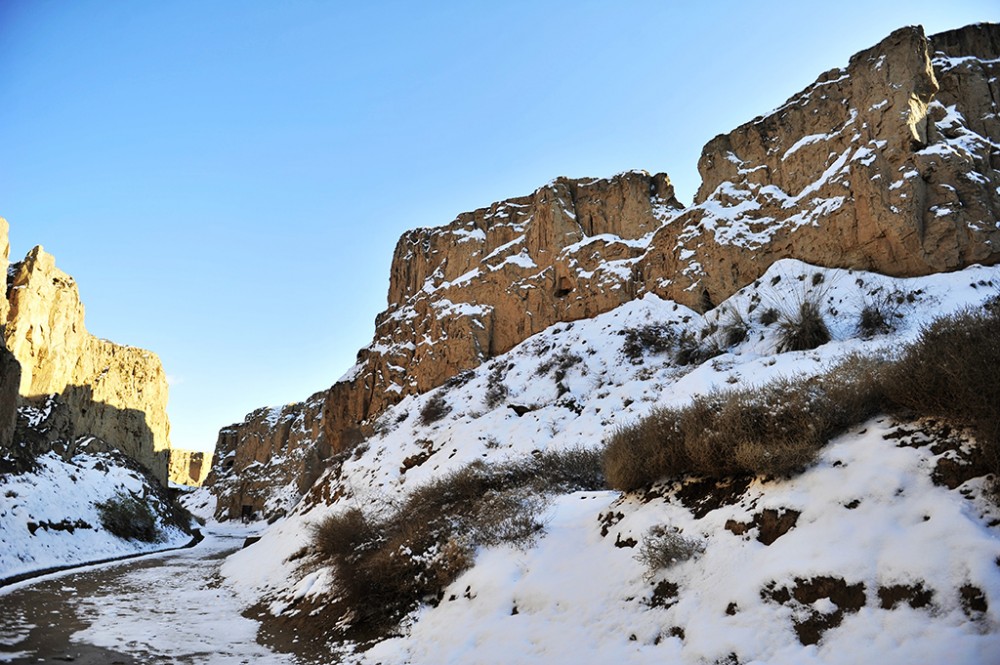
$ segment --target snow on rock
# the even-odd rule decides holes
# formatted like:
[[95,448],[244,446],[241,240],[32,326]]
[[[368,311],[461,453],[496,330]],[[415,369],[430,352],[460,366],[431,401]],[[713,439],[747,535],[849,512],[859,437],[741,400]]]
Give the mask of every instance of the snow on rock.
[[[59,566],[70,565],[181,546],[192,537],[173,524],[166,523],[162,515],[163,507],[156,498],[155,490],[143,474],[121,463],[117,455],[109,453],[79,454],[67,461],[50,452],[39,457],[37,471],[0,476],[0,578]],[[151,543],[121,539],[103,528],[97,504],[113,498],[121,492],[148,501],[158,515],[159,539]]]
[[[1000,539],[996,526],[1000,513],[980,497],[980,479],[950,491],[929,479],[938,455],[927,442],[901,448],[892,418],[882,416],[834,440],[808,472],[789,481],[754,481],[730,503],[698,516],[666,485],[643,497],[607,492],[583,492],[555,497],[549,509],[544,537],[525,551],[504,547],[479,549],[474,566],[450,585],[438,607],[423,606],[407,619],[403,635],[380,643],[356,660],[374,663],[487,663],[716,662],[734,652],[740,662],[839,663],[892,659],[905,652],[908,662],[980,663],[1000,649]],[[866,272],[821,268],[785,259],[705,315],[650,294],[592,319],[556,325],[449,384],[423,395],[409,395],[381,415],[373,435],[322,477],[289,517],[266,530],[260,542],[228,558],[222,573],[247,605],[264,602],[275,616],[294,612],[298,601],[336,596],[336,580],[308,555],[310,526],[329,514],[355,506],[371,511],[398,501],[415,487],[477,460],[493,462],[524,457],[534,451],[598,446],[617,426],[634,421],[656,406],[681,405],[710,390],[758,385],[778,377],[817,373],[851,352],[892,354],[936,317],[994,298],[1000,288],[1000,267],[974,266],[958,272],[903,279]],[[777,327],[760,322],[767,309],[788,315],[807,299],[819,302],[833,341],[811,351],[777,353]],[[704,553],[653,577],[635,557],[643,537],[655,524],[673,527],[704,545]],[[701,365],[678,365],[672,352],[629,348],[630,333],[650,325],[719,352]],[[893,331],[864,340],[857,331],[861,309],[879,299],[891,303]],[[794,527],[766,546],[756,539],[755,517],[767,510],[798,512]],[[931,593],[929,604],[900,600],[893,609],[883,609],[880,590],[916,586]],[[451,411],[437,422],[423,423],[420,414],[431,399],[443,399]],[[746,337],[726,348],[727,326],[745,324]],[[989,602],[986,611],[971,610],[962,593],[980,594]],[[728,523],[749,525],[741,535],[726,528]]]

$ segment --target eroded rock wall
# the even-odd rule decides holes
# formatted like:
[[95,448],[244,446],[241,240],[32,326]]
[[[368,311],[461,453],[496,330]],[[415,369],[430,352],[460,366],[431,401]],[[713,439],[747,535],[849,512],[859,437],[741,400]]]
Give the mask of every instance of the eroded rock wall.
[[999,97],[996,25],[980,25],[926,38],[919,26],[900,29],[875,46],[852,57],[847,68],[832,70],[775,110],[707,143],[698,165],[703,179],[694,205],[657,233],[639,267],[647,279],[644,288],[691,306],[719,301],[759,276],[777,259],[791,257],[823,266],[867,269],[896,276],[917,276],[1000,259],[1000,208],[997,101]]
[[220,518],[268,518],[283,514],[294,506],[323,470],[325,461],[331,454],[323,433],[322,411],[326,393],[318,393],[304,402],[277,407],[261,408],[247,415],[243,422],[221,429],[217,440],[212,468],[204,484],[210,486],[217,499],[216,516]]
[[[666,176],[634,172],[600,180],[557,179],[526,197],[511,199],[460,216],[447,226],[406,232],[397,244],[391,268],[388,308],[377,317],[374,343],[359,352],[357,364],[322,397],[321,451],[343,451],[369,434],[376,415],[406,395],[430,389],[556,323],[595,316],[649,291],[703,310],[759,277],[778,258],[795,258],[818,265],[866,269],[897,276],[921,275],[1000,260],[1000,128],[998,124],[1000,27],[980,24],[928,38],[918,26],[900,29],[875,46],[853,56],[846,67],[829,71],[776,109],[708,142],[698,165],[703,181],[692,206],[681,208]],[[260,455],[241,452],[239,440],[262,425],[259,418],[228,429],[235,460]],[[254,450],[269,437],[256,434],[249,446]],[[266,479],[258,473],[253,492],[261,492]],[[296,405],[303,415],[314,409]]]
[[194,487],[200,487],[208,476],[212,465],[213,453],[207,452],[171,448],[169,458],[169,480],[174,483]]
[[[11,266],[2,309],[6,312],[3,341],[19,365],[20,436],[30,442],[36,451],[55,448],[70,454],[83,447],[92,451],[119,450],[146,467],[164,485],[168,476],[169,423],[166,412],[167,394],[166,376],[157,355],[145,350],[116,344],[90,335],[84,326],[84,308],[74,279],[57,268],[54,258],[39,246],[31,250],[23,261]],[[2,383],[9,380],[10,372],[4,372]]]

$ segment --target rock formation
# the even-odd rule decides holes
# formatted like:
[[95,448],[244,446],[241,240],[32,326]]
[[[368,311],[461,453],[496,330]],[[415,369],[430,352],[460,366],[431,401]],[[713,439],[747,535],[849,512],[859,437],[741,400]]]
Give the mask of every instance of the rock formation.
[[[20,366],[19,386],[22,436],[38,450],[56,447],[71,453],[82,446],[91,451],[118,449],[150,470],[160,482],[166,484],[170,427],[166,414],[167,380],[158,357],[149,351],[117,344],[89,335],[84,324],[84,311],[75,281],[56,267],[53,257],[38,246],[31,250],[23,261],[10,267],[7,286],[0,310],[5,311],[4,342]],[[0,386],[12,376],[5,371]],[[3,243],[6,247],[6,225],[4,221]]]
[[204,484],[210,486],[217,499],[216,516],[221,517],[271,516],[283,513],[293,506],[319,476],[330,453],[322,432],[322,411],[326,395],[318,392],[304,402],[279,407],[261,408],[247,415],[243,423],[224,428],[219,433],[212,470]]
[[[16,420],[20,380],[20,365],[7,348],[2,336],[0,336],[0,452],[12,446]],[[5,219],[0,218],[0,275],[6,276],[9,265],[9,226]],[[6,322],[9,308],[5,289],[0,289],[0,322]]]
[[194,487],[199,487],[203,484],[211,469],[213,454],[209,452],[186,450],[171,447],[169,458],[169,480],[174,483]]
[[852,57],[847,67],[830,71],[773,111],[707,143],[698,166],[703,180],[694,205],[657,233],[639,265],[647,289],[689,305],[720,300],[761,275],[776,259],[791,257],[819,265],[866,269],[896,276],[916,276],[1000,259],[1000,170],[996,142],[1000,129],[997,113],[1000,31],[997,25],[976,25],[927,38],[920,27],[901,28],[877,45]]
[[[983,24],[927,38],[919,26],[900,29],[875,46],[852,57],[846,68],[831,71],[773,111],[707,143],[698,165],[703,181],[693,205],[682,209],[666,176],[634,172],[600,180],[557,179],[526,197],[511,199],[458,217],[445,226],[408,232],[398,242],[391,267],[388,308],[377,317],[374,343],[359,352],[357,364],[325,394],[291,407],[310,436],[297,439],[263,433],[261,411],[223,431],[228,456],[218,455],[217,476],[230,493],[219,504],[220,515],[243,503],[235,493],[237,469],[253,469],[256,506],[269,472],[277,475],[271,486],[287,486],[288,470],[278,470],[290,445],[310,447],[295,456],[312,459],[345,449],[369,435],[375,416],[407,395],[428,390],[558,322],[595,316],[647,292],[704,310],[760,276],[776,259],[789,257],[828,267],[864,268],[896,276],[920,275],[1000,260],[1000,119],[997,102],[1000,97],[1000,26]],[[307,468],[299,485],[307,486],[319,473]]]

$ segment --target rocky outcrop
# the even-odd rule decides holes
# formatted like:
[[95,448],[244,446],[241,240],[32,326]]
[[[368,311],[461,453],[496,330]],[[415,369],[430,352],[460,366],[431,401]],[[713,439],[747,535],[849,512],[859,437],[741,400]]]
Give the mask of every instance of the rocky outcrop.
[[55,447],[70,454],[84,445],[90,451],[119,450],[146,467],[164,485],[168,478],[169,424],[166,413],[167,391],[166,376],[155,353],[90,336],[84,325],[84,311],[75,281],[56,267],[54,259],[39,246],[32,249],[24,260],[11,266],[4,304],[5,312],[4,342],[20,366],[19,393],[22,438],[31,442],[36,451]]
[[[776,260],[789,257],[824,266],[867,269],[897,276],[921,275],[1000,260],[1000,127],[998,123],[1000,27],[982,24],[928,38],[918,26],[898,30],[877,45],[852,57],[847,67],[830,71],[772,112],[708,142],[698,165],[703,181],[692,206],[681,208],[666,176],[634,172],[599,180],[558,179],[531,194],[462,215],[448,225],[404,233],[393,256],[388,308],[377,317],[374,343],[359,352],[357,364],[323,396],[320,451],[339,452],[366,437],[377,414],[408,394],[424,392],[558,322],[595,316],[649,291],[702,310],[758,278]],[[259,420],[229,429],[234,440],[259,427]]]
[[200,487],[208,476],[211,469],[213,453],[207,452],[171,448],[169,456],[169,480],[173,483],[194,487]]
[[304,402],[278,407],[261,408],[247,415],[244,422],[220,429],[211,471],[205,481],[217,498],[216,516],[221,519],[270,517],[283,514],[298,502],[322,471],[330,452],[322,430],[322,415],[325,393],[318,393]]
[[997,54],[1000,31],[996,25],[979,25],[927,38],[919,26],[900,29],[875,46],[852,57],[847,67],[830,71],[775,110],[707,143],[699,163],[702,183],[693,206],[657,232],[638,268],[647,277],[645,288],[691,306],[718,301],[760,276],[776,259],[792,257],[818,265],[866,269],[896,276],[917,276],[1000,259],[1000,185],[997,102],[1000,97]]

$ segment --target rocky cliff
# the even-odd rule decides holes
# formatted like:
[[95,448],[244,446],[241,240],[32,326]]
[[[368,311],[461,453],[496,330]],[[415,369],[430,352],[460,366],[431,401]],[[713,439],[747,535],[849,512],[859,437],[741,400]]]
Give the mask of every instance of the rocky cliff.
[[761,275],[777,258],[792,257],[819,265],[866,269],[896,276],[913,276],[953,270],[975,263],[995,263],[1000,256],[1000,154],[997,150],[1000,122],[997,114],[1000,32],[997,26],[982,24],[926,38],[918,26],[898,30],[877,45],[852,57],[847,67],[830,71],[775,110],[707,143],[698,166],[703,180],[694,205],[657,233],[639,265],[647,289],[690,305],[720,300]]
[[[312,458],[343,450],[370,434],[376,415],[407,395],[426,391],[558,322],[592,317],[648,292],[703,310],[761,276],[777,259],[791,257],[822,266],[866,269],[896,276],[921,275],[1000,260],[1000,120],[999,116],[1000,26],[983,24],[927,38],[919,26],[900,29],[875,46],[852,57],[846,68],[832,70],[772,112],[708,142],[698,163],[703,182],[691,207],[678,204],[667,176],[630,172],[608,179],[583,180],[557,179],[532,194],[461,215],[447,226],[409,231],[398,242],[391,269],[388,308],[377,317],[374,343],[359,352],[357,364],[325,394],[292,408],[312,435],[297,440],[309,449],[295,454]],[[254,466],[256,496],[286,484],[291,470],[279,468],[292,443],[289,437],[262,433],[264,422],[258,412],[225,431],[231,468],[216,466],[230,493],[219,504],[220,515],[241,503],[232,470]],[[308,469],[298,481],[316,479]],[[321,417],[311,415],[321,400]]]
[[[155,353],[90,336],[84,325],[84,310],[75,281],[56,267],[54,259],[39,246],[31,250],[25,259],[4,272],[8,280],[0,310],[5,312],[4,343],[20,366],[18,436],[39,452],[53,447],[71,453],[82,446],[91,451],[119,450],[149,469],[162,484],[167,482],[169,424],[166,413],[167,391],[166,376]],[[2,384],[12,375],[5,371]],[[3,236],[6,246],[6,221]]]
[[174,483],[194,487],[199,487],[203,484],[211,469],[213,453],[171,448],[169,458],[169,480]]

